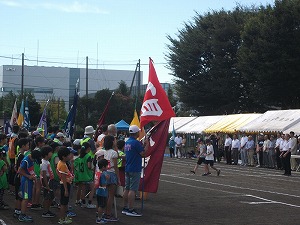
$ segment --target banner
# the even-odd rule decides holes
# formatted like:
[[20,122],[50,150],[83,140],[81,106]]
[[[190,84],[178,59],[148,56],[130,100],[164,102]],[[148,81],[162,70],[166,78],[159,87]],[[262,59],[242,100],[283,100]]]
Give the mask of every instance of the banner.
[[47,102],[45,106],[41,117],[37,128],[38,131],[38,127],[39,128],[43,130],[42,135],[44,137],[46,137],[47,133],[47,115],[46,111],[49,101],[48,99]]
[[166,119],[168,120],[161,121],[148,132],[150,144],[146,153],[146,157],[144,161],[145,163],[143,166],[142,176],[143,176],[140,182],[139,190],[145,192],[156,193],[158,188],[159,180],[163,161],[168,135],[168,131],[170,119]]
[[27,130],[29,131],[31,126],[29,112],[28,99],[26,99],[25,108],[23,127]]
[[17,124],[18,117],[17,110],[17,99],[16,99],[14,104],[12,113],[10,123],[11,127],[13,127],[13,125]]
[[65,122],[64,125],[64,130],[67,138],[71,139],[73,135],[75,126],[75,121],[77,110],[78,100],[79,96],[78,91],[78,87],[79,79],[76,84],[75,92],[72,106],[71,107]]
[[148,83],[146,91],[141,109],[140,117],[140,121],[141,127],[143,127],[147,124],[152,121],[160,121],[168,119],[172,117],[175,117],[175,114],[171,106],[165,91],[162,87],[159,81],[151,58],[149,60],[149,74]]

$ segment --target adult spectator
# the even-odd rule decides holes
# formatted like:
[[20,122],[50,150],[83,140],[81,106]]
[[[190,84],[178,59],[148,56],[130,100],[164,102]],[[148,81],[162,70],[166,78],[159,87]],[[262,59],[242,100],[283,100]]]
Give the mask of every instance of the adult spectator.
[[280,156],[282,159],[283,165],[285,172],[283,175],[290,176],[291,174],[291,169],[290,160],[291,156],[290,147],[291,147],[289,142],[290,138],[290,136],[289,134],[285,134],[285,138],[283,142],[282,143],[282,152]]
[[260,134],[259,135],[258,140],[256,148],[258,164],[257,167],[263,167],[263,151],[264,137],[262,133]]
[[247,157],[246,144],[248,140],[248,138],[245,133],[243,133],[241,139],[241,151],[240,149],[241,155],[241,162],[242,160],[241,164],[242,166],[246,166],[248,163]]
[[255,144],[252,136],[250,134],[248,137],[248,140],[245,147],[246,148],[248,163],[249,166],[254,166],[254,156],[253,158],[254,154]]
[[235,133],[233,136],[231,151],[232,151],[233,164],[236,165],[238,164],[238,155],[240,148],[241,144],[240,146],[240,142],[237,138],[237,136]]
[[181,149],[182,143],[182,138],[178,133],[177,136],[176,135],[174,142],[175,140],[175,157],[180,158],[182,155]]
[[269,167],[268,154],[270,146],[270,141],[268,135],[264,135],[263,151],[263,163],[264,167],[268,168]]
[[169,141],[169,145],[170,157],[171,158],[176,155],[174,155],[175,146],[175,142],[173,137],[171,136]]
[[85,129],[84,135],[80,143],[81,147],[84,142],[89,142],[89,143],[91,147],[91,155],[92,155],[96,152],[96,148],[95,143],[93,139],[93,136],[95,132],[94,128],[91,126],[86,126]]
[[280,158],[281,152],[281,143],[283,142],[283,138],[281,137],[281,133],[277,133],[277,137],[275,145],[275,153],[276,165],[276,169],[280,169],[278,170],[282,169],[282,159]]
[[220,161],[219,153],[218,144],[218,138],[216,134],[213,134],[210,136],[210,140],[213,147],[214,152],[213,156],[214,154],[214,162],[218,161],[219,163]]
[[[297,151],[297,140],[294,136],[294,132],[292,130],[290,133],[289,148],[290,153],[291,151],[291,155],[296,155]],[[294,171],[296,171],[297,167],[297,163],[295,158],[291,158],[290,161],[291,165],[291,169]]]
[[226,138],[224,144],[224,148],[226,160],[226,164],[230,164],[230,166],[232,162],[231,155],[231,150],[232,140],[230,136],[228,135],[230,134],[226,134]]
[[129,127],[129,132],[130,136],[125,145],[126,164],[125,167],[125,189],[123,197],[124,207],[122,213],[128,216],[142,216],[134,209],[135,195],[136,191],[138,191],[142,168],[142,157],[145,157],[147,150],[149,146],[149,140],[146,138],[143,146],[141,142],[137,140],[140,130],[138,126],[134,125]]
[[275,149],[276,141],[274,135],[271,135],[270,138],[270,143],[268,155],[269,168],[270,168],[274,169],[275,167]]

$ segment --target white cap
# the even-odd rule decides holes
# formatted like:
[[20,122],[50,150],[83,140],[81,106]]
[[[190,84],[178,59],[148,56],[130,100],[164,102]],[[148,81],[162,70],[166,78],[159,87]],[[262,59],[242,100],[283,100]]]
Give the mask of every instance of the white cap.
[[136,125],[131,125],[129,128],[129,133],[133,134],[139,132],[140,130],[140,128]]
[[95,132],[94,128],[91,126],[86,126],[85,129],[84,135],[85,133],[86,135],[89,134],[94,134]]
[[58,132],[56,135],[56,137],[65,137],[65,136],[62,132]]

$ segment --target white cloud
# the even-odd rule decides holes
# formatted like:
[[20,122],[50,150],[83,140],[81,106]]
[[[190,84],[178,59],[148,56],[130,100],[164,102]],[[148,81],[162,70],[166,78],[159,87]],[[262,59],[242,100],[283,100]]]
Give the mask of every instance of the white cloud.
[[0,0],[0,4],[2,4],[6,6],[13,7],[21,7],[22,6],[19,2],[12,0]]
[[19,1],[13,0],[0,0],[0,4],[11,7],[18,7],[41,10],[43,9],[50,10],[65,12],[70,13],[83,13],[104,14],[108,14],[108,12],[104,10],[103,10],[97,6],[91,4],[85,3],[85,1],[79,2],[81,1],[66,1],[65,3],[61,1],[46,1],[38,0],[40,1],[28,0]]

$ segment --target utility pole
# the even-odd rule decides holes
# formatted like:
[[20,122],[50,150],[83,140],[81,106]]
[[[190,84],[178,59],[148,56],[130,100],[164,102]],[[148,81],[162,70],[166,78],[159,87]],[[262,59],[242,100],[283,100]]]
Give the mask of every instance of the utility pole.
[[60,124],[60,98],[58,98],[58,127]]
[[139,58],[138,65],[138,86],[137,84],[138,88],[137,86],[138,90],[137,94],[138,100],[140,98],[140,94],[141,84],[141,77],[140,64],[140,60]]
[[86,106],[86,124],[88,121],[88,56],[86,56],[86,101],[87,99]]
[[24,89],[24,53],[22,53],[22,65],[21,80],[21,98],[23,101]]

